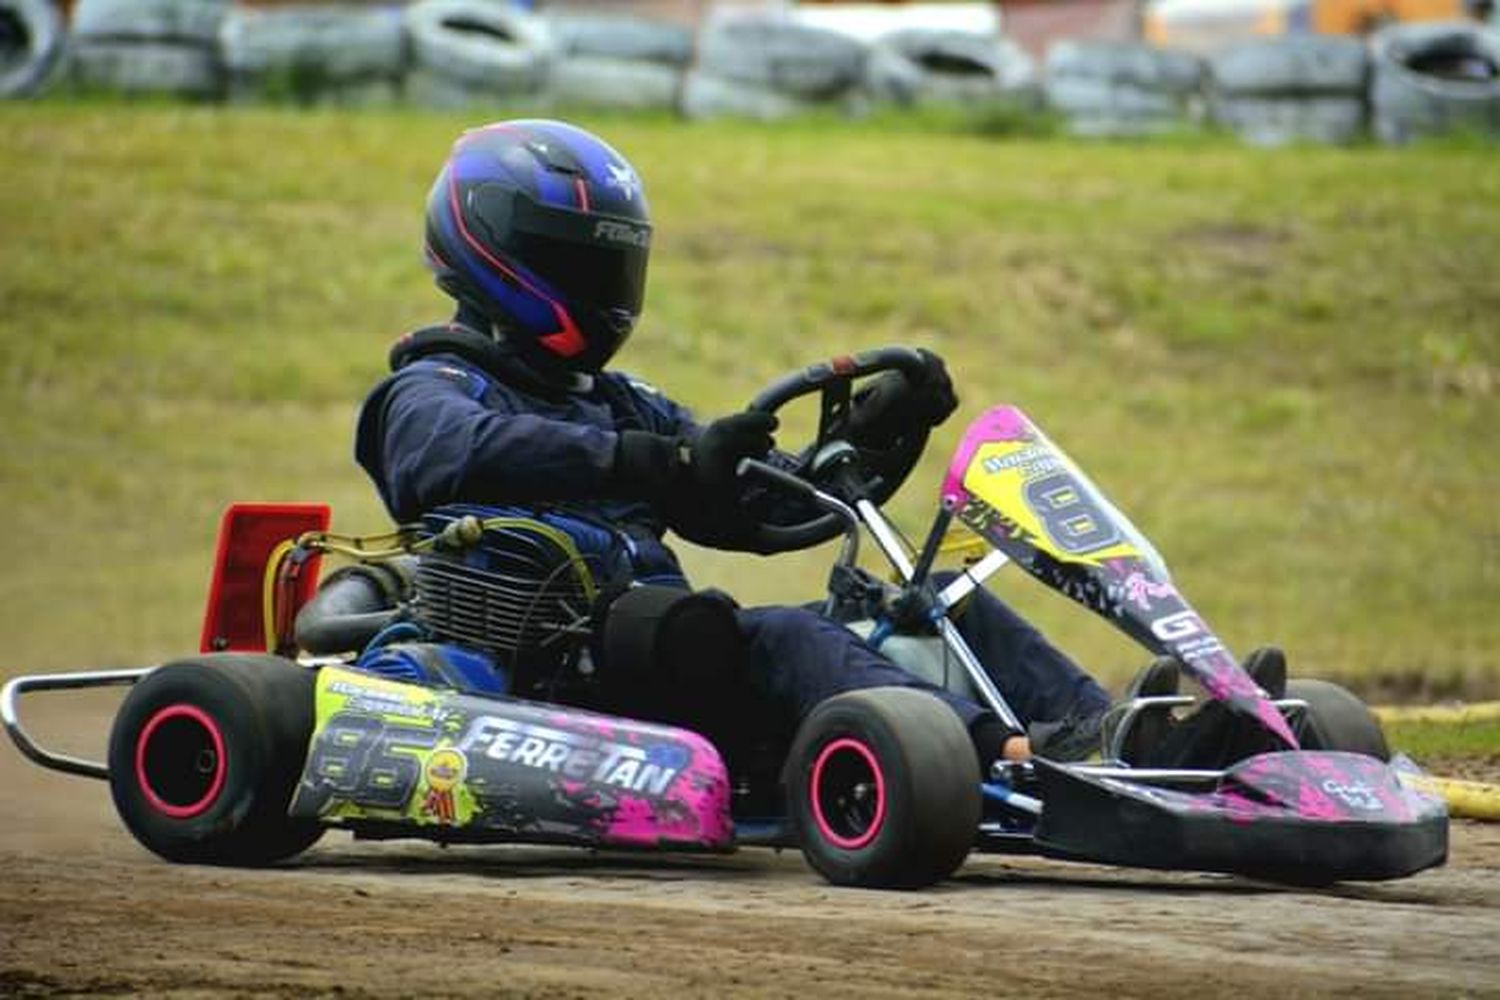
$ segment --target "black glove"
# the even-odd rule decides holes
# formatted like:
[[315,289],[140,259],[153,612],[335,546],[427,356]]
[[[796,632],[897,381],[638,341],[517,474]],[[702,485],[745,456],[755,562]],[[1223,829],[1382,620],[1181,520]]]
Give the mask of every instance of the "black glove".
[[958,402],[951,379],[941,358],[923,348],[920,353],[925,363],[922,372],[914,378],[901,370],[882,373],[854,395],[847,432],[853,443],[878,448],[888,447],[904,433],[915,429],[924,430],[939,425],[956,409]]
[[746,411],[720,418],[705,426],[695,439],[676,438],[643,431],[626,430],[619,434],[612,478],[615,487],[626,495],[650,498],[667,497],[687,485],[717,490],[734,483],[738,463],[745,458],[763,458],[773,447],[772,433],[779,424],[773,414]]
[[715,489],[727,486],[735,480],[738,464],[745,458],[764,458],[774,446],[772,435],[780,423],[775,415],[756,411],[745,411],[717,419],[706,426],[690,447],[690,470],[694,479],[700,484]]

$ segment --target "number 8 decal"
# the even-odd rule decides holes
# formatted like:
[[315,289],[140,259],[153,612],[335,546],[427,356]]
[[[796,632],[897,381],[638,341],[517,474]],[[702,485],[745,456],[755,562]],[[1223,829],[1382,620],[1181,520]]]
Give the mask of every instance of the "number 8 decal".
[[1025,501],[1040,520],[1049,537],[1064,553],[1080,556],[1120,542],[1120,535],[1113,522],[1101,509],[1087,490],[1066,472],[1057,472],[1028,482],[1025,486]]

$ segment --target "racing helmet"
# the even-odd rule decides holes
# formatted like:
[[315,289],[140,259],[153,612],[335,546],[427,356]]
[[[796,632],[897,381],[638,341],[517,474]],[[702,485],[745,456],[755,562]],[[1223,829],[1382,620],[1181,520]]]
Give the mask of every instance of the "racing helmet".
[[451,296],[483,312],[507,338],[536,362],[573,371],[598,372],[627,340],[641,311],[651,235],[649,211],[639,176],[624,157],[591,133],[559,121],[514,119],[466,131],[454,145],[429,194],[426,211],[426,258],[439,286]]

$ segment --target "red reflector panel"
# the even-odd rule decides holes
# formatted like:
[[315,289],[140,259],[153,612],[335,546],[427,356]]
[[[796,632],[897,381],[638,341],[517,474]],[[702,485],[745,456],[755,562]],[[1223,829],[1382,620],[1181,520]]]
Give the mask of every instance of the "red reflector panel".
[[[201,651],[267,652],[263,602],[263,589],[267,563],[278,545],[310,531],[326,531],[331,519],[331,508],[325,504],[275,503],[234,503],[225,511],[219,530],[216,558],[200,643]],[[317,582],[319,557],[315,555],[305,563],[297,580],[293,603],[298,607],[310,597]]]

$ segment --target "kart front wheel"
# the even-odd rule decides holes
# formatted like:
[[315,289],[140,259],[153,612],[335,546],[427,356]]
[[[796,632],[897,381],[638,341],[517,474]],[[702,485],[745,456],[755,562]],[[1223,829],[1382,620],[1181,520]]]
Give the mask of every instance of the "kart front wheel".
[[1390,760],[1390,751],[1380,722],[1360,698],[1339,685],[1318,679],[1293,679],[1288,681],[1286,694],[1289,699],[1305,701],[1307,707],[1296,735],[1304,749],[1352,752],[1375,757],[1383,761]]
[[808,863],[833,884],[881,888],[917,888],[946,878],[963,862],[975,841],[981,811],[980,778],[974,748],[961,721],[946,704],[925,691],[890,686],[849,692],[824,701],[804,721],[787,760],[785,771],[789,815]]
[[313,679],[310,672],[278,657],[220,654],[161,666],[136,683],[116,716],[109,740],[109,781],[116,808],[128,829],[145,848],[175,862],[254,866],[273,863],[299,853],[318,839],[324,829],[319,824],[290,818],[286,812],[301,772],[313,724]]

